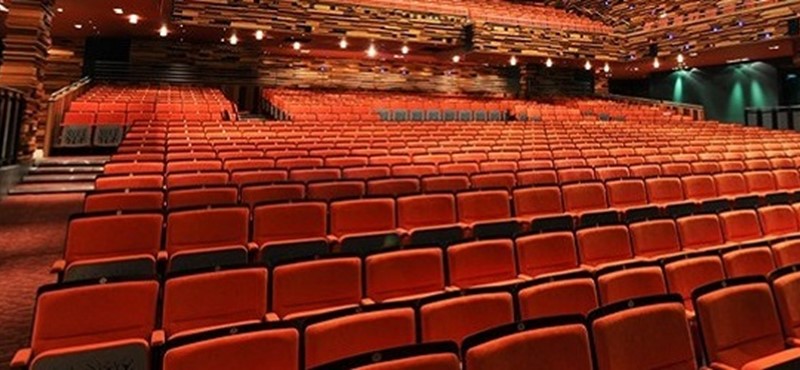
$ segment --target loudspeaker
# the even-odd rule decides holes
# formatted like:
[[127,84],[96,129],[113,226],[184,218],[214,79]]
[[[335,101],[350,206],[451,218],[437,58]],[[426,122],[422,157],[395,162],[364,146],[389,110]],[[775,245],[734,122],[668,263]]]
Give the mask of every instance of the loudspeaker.
[[800,18],[796,18],[788,20],[788,35],[791,36],[796,36],[800,35]]
[[648,56],[651,57],[657,57],[659,52],[659,48],[658,44],[651,44],[649,45],[649,49]]

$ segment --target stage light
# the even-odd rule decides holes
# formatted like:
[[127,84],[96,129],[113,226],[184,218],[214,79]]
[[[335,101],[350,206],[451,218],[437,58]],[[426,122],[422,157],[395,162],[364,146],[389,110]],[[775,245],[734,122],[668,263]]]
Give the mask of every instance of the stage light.
[[342,38],[339,43],[339,47],[342,49],[346,49],[348,47],[348,43],[346,39],[344,38]]
[[256,30],[255,36],[256,40],[260,41],[264,39],[264,31],[260,30],[258,30],[257,32]]
[[611,72],[611,68],[608,62],[606,62],[603,67],[603,71],[606,73],[610,73]]
[[458,55],[456,55],[452,57],[453,64],[454,63],[459,63],[461,61],[461,57]]
[[592,63],[588,60],[587,60],[584,66],[584,68],[588,71],[592,70]]
[[515,56],[511,56],[510,61],[509,59],[509,64],[512,66],[516,66],[518,62],[517,58]]
[[653,62],[653,65],[654,69],[659,69],[661,65],[659,59],[656,57]]
[[169,31],[166,25],[162,25],[162,26],[159,30],[159,35],[162,37],[167,37]]
[[132,24],[138,24],[139,20],[139,16],[136,14],[131,14],[129,17],[129,23]]
[[551,68],[554,64],[553,60],[550,58],[548,58],[545,63],[545,64],[547,68]]
[[373,58],[377,56],[377,50],[374,44],[370,44],[369,48],[367,49],[366,53],[368,57]]
[[232,45],[237,45],[239,40],[236,34],[232,34],[229,39],[229,43]]
[[122,8],[114,8],[113,10],[115,14],[121,15],[125,13],[124,12]]
[[292,46],[294,50],[298,50],[299,51],[302,47],[302,45],[299,41],[295,41]]
[[683,54],[679,54],[677,57],[677,61],[679,64],[683,64],[685,61],[685,56],[684,58]]
[[410,51],[409,47],[407,45],[403,45],[401,49],[401,53],[404,55],[407,55]]

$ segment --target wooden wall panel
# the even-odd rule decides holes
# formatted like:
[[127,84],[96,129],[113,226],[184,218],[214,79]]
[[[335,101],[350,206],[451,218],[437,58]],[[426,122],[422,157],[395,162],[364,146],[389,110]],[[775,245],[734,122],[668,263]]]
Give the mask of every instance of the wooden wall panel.
[[61,38],[55,38],[48,54],[45,70],[45,89],[48,94],[54,92],[79,80],[83,75],[84,40],[69,39]]

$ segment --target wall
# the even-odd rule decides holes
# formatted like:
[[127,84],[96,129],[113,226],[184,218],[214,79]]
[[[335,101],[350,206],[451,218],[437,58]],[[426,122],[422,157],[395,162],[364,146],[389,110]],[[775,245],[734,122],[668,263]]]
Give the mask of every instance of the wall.
[[81,40],[58,38],[54,38],[52,46],[48,52],[47,63],[45,67],[45,78],[44,82],[47,93],[55,92],[63,87],[71,84],[80,79],[83,75],[83,62],[85,41]]
[[755,62],[717,67],[676,71],[654,75],[649,80],[627,81],[612,81],[611,92],[685,103],[704,105],[707,118],[727,122],[744,122],[744,108],[749,107],[766,107],[778,105],[780,101],[779,71],[772,65],[762,62]]

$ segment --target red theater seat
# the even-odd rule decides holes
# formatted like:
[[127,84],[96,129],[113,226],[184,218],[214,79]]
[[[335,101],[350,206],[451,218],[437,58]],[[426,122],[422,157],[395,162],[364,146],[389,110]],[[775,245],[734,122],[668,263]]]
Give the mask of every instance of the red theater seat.
[[447,248],[447,257],[449,269],[449,278],[450,284],[462,289],[472,288],[482,286],[510,285],[522,281],[522,277],[517,275],[513,241],[508,239],[499,239],[466,243],[453,245]]
[[[339,257],[286,264],[275,267],[272,274],[272,311],[284,320],[288,320],[360,305],[362,294],[362,283],[361,260],[356,257]],[[317,289],[323,285],[326,289]]]
[[449,340],[460,345],[463,339],[478,332],[514,321],[514,308],[512,295],[506,292],[493,292],[461,295],[454,293],[423,299],[418,310],[421,334],[421,341],[425,343]]
[[165,249],[169,256],[169,271],[181,271],[220,266],[233,266],[248,263],[249,248],[255,247],[248,245],[249,233],[249,209],[244,207],[217,208],[171,212],[167,217]]
[[564,231],[525,236],[516,239],[515,241],[519,272],[530,277],[578,269],[579,267],[574,235],[572,232]]
[[444,259],[442,250],[438,248],[423,248],[388,252],[369,255],[365,260],[366,296],[376,302],[405,301],[418,299],[445,291]]
[[397,229],[395,202],[392,198],[381,198],[377,199],[367,199],[340,201],[330,204],[330,233],[338,239],[340,247],[343,251],[360,253],[377,250],[398,245],[400,241],[400,230]]
[[590,311],[598,307],[598,298],[596,285],[591,273],[587,271],[576,272],[556,275],[539,278],[521,285],[517,293],[520,315],[523,320],[565,315],[588,315]]

